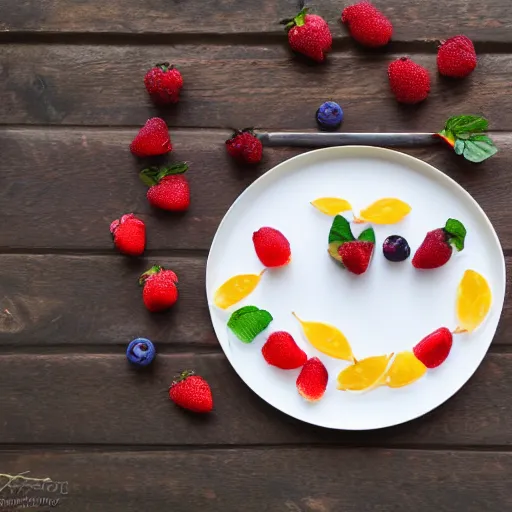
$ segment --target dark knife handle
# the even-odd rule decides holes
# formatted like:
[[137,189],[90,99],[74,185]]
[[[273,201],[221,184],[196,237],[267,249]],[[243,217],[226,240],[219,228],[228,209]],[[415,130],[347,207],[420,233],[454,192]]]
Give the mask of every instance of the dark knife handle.
[[333,146],[356,145],[363,145],[389,147],[398,147],[425,146],[435,144],[441,140],[432,133],[321,133],[276,132],[272,133],[261,133],[257,135],[265,146],[271,146],[323,147]]

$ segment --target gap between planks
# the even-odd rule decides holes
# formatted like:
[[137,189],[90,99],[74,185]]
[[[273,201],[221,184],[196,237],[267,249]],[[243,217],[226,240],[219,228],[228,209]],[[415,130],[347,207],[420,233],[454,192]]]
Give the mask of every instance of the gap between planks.
[[[255,46],[287,45],[286,33],[276,34],[261,32],[251,32],[231,34],[207,33],[126,33],[122,34],[110,32],[77,32],[67,33],[51,32],[15,31],[13,32],[0,32],[0,44],[18,44],[27,45],[54,44],[107,46],[112,45],[165,45],[169,46],[184,45],[236,46],[234,45]],[[437,53],[438,41],[434,39],[398,40],[392,41],[383,48],[370,50],[372,54],[403,53]],[[496,53],[507,54],[512,52],[512,41],[484,41],[475,43],[476,54]],[[348,35],[333,36],[332,53],[342,52],[359,48]]]

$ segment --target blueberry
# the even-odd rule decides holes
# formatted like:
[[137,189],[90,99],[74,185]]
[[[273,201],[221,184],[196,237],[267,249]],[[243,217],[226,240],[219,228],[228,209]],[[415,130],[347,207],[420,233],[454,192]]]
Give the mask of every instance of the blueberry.
[[140,366],[146,366],[150,364],[154,358],[156,353],[155,347],[151,341],[145,338],[137,338],[132,340],[128,346],[126,353],[128,360],[135,365]]
[[387,237],[383,244],[383,252],[386,259],[393,262],[398,262],[406,260],[410,255],[410,248],[406,239],[398,235],[392,235]]
[[316,113],[316,120],[320,128],[327,131],[336,130],[341,124],[343,120],[343,111],[339,104],[335,102],[331,101],[327,101],[321,105],[318,109]]

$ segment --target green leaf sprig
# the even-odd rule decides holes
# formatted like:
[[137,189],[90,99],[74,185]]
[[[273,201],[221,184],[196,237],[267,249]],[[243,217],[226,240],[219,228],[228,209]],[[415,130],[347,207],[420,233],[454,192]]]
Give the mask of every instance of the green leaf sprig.
[[443,130],[436,134],[450,145],[454,150],[456,154],[461,155],[468,160],[475,163],[479,163],[489,158],[498,152],[498,148],[494,144],[492,140],[485,133],[488,129],[488,121],[483,117],[468,115],[454,116],[448,119]]
[[246,306],[239,309],[233,313],[228,321],[228,327],[243,343],[251,343],[259,333],[266,329],[273,319],[272,315],[268,311],[260,309],[255,306]]

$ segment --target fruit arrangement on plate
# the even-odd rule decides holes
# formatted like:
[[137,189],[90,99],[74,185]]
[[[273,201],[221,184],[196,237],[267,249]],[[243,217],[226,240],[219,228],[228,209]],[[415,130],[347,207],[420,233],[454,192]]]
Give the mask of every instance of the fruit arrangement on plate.
[[[427,334],[408,350],[374,355],[360,359],[356,357],[354,348],[340,328],[330,324],[307,318],[296,312],[290,312],[295,318],[305,339],[322,357],[310,355],[299,346],[290,332],[278,330],[269,333],[261,348],[261,354],[267,364],[283,370],[300,370],[296,383],[297,390],[307,401],[318,401],[323,397],[329,382],[328,370],[322,360],[323,356],[345,363],[339,370],[336,381],[338,390],[357,393],[370,391],[379,387],[400,388],[413,384],[429,371],[433,371],[448,359],[455,337],[471,333],[479,327],[488,315],[492,302],[491,288],[485,278],[475,270],[466,269],[456,291],[456,314],[459,324],[452,329],[442,326]],[[459,252],[463,251],[467,233],[463,222],[449,218],[443,227],[436,227],[425,234],[423,242],[417,247],[410,262],[411,249],[405,237],[396,234],[387,236],[382,244],[382,255],[375,255],[376,237],[372,224],[385,226],[398,224],[413,211],[411,206],[399,198],[380,198],[356,214],[348,200],[335,197],[321,197],[310,202],[319,211],[333,218],[326,245],[327,252],[343,270],[358,276],[370,271],[372,259],[380,256],[395,264],[412,265],[416,272],[431,272],[444,265]],[[293,264],[291,245],[286,236],[277,229],[266,226],[254,232],[252,237],[255,252],[264,268],[252,273],[235,275],[219,286],[213,295],[213,303],[219,310],[229,310],[248,297],[267,276],[278,268]],[[238,341],[248,345],[268,329],[274,319],[271,313],[254,305],[247,305],[232,311],[226,325]],[[353,232],[353,227],[365,223],[357,238]]]

